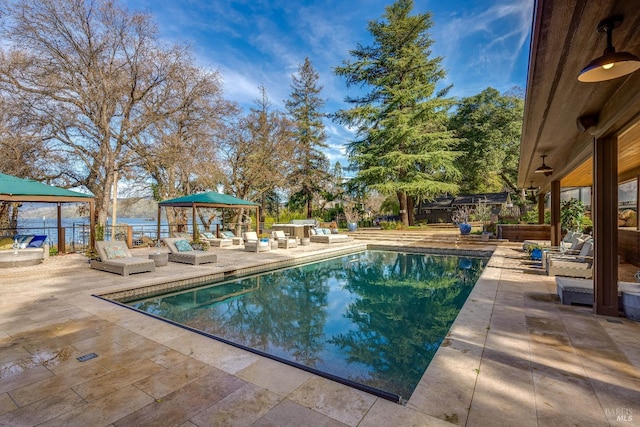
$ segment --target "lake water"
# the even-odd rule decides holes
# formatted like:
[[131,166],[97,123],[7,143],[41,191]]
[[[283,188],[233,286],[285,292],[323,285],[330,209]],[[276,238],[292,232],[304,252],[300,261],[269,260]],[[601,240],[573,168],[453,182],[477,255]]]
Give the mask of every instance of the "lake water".
[[[57,244],[57,217],[45,217],[41,218],[18,218],[18,234],[29,234],[48,235],[50,244]],[[62,227],[65,228],[65,242],[87,242],[89,233],[89,219],[81,217],[70,217],[66,218],[62,218]],[[144,235],[156,237],[157,231],[157,223],[155,219],[132,218],[123,217],[117,219],[117,224],[122,225],[126,224],[132,226],[134,230],[134,235],[143,233]],[[165,219],[161,223],[161,230],[166,230],[168,226]],[[111,225],[111,218],[108,218],[108,225]]]

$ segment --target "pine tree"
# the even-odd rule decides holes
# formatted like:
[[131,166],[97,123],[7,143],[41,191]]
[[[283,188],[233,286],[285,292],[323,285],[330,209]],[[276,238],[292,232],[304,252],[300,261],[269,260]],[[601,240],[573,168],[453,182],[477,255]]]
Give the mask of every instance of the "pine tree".
[[458,188],[455,182],[460,174],[454,163],[460,153],[451,150],[456,141],[446,127],[448,110],[454,102],[446,96],[450,87],[436,89],[445,77],[445,71],[441,65],[442,57],[430,58],[432,43],[428,31],[433,26],[430,13],[411,15],[413,0],[398,0],[387,7],[382,20],[370,21],[368,27],[373,39],[372,46],[360,46],[350,52],[353,59],[336,68],[334,73],[345,78],[348,88],[355,86],[364,89],[365,94],[344,99],[353,108],[337,111],[335,118],[342,123],[357,129],[356,139],[347,144],[349,159],[357,169],[357,179],[385,194],[394,194],[398,197],[402,221],[406,225],[413,224],[413,206],[419,199],[431,199],[447,192],[456,193]]
[[327,149],[325,127],[322,120],[325,116],[322,110],[326,101],[319,96],[323,86],[318,86],[319,75],[312,66],[309,58],[305,58],[304,64],[299,65],[298,76],[292,74],[291,92],[290,97],[286,102],[286,107],[296,128],[296,138],[297,142],[294,159],[297,166],[291,177],[291,182],[297,190],[291,197],[292,205],[306,205],[307,218],[312,218],[313,202],[314,197],[322,192],[327,179],[329,162],[322,149]]

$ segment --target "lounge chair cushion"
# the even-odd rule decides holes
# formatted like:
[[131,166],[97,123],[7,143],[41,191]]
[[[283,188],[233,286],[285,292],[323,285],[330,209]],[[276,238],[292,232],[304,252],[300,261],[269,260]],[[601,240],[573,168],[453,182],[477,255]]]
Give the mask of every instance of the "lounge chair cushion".
[[203,232],[202,235],[207,239],[216,239],[216,237],[213,233],[207,232]]
[[220,232],[227,238],[236,238],[236,237],[232,231],[227,230]]
[[193,249],[189,243],[185,240],[178,240],[174,243],[178,252],[188,252],[193,250]]

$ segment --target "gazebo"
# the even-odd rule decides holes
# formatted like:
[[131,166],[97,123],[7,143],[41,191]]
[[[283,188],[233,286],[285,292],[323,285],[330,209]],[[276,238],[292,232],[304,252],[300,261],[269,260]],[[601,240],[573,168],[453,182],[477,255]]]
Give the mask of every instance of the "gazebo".
[[[256,209],[256,223],[259,224],[259,205],[245,200],[228,195],[215,192],[205,192],[176,198],[163,201],[158,204],[157,229],[157,235],[160,239],[161,213],[162,207],[192,207],[193,236],[195,240],[196,211],[198,207],[213,208],[248,209]],[[260,228],[257,224],[256,229]]]
[[89,194],[85,194],[57,187],[51,186],[32,180],[20,178],[6,174],[0,173],[0,202],[24,202],[57,203],[57,215],[58,249],[60,253],[65,252],[65,244],[62,231],[62,203],[89,203],[90,213],[90,236],[89,247],[92,247],[95,240],[94,231],[94,197]]

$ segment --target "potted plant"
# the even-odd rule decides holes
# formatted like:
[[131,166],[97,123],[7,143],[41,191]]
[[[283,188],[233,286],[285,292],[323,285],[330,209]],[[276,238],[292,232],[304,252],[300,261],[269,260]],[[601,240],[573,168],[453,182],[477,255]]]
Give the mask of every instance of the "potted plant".
[[482,223],[482,240],[488,241],[491,233],[487,231],[487,226],[491,220],[491,216],[492,210],[490,205],[488,205],[486,197],[479,200],[475,207],[474,214],[475,218]]
[[357,230],[358,223],[361,218],[361,212],[358,205],[352,200],[350,199],[343,203],[343,210],[347,224],[347,227],[350,232],[353,232]]
[[470,217],[473,212],[473,210],[467,206],[462,206],[452,213],[452,221],[459,226],[460,232],[462,235],[466,235],[470,234],[472,227],[468,222]]
[[527,249],[529,253],[530,257],[531,260],[536,261],[541,261],[542,259],[543,248],[541,245],[535,244],[537,245],[530,245]]

